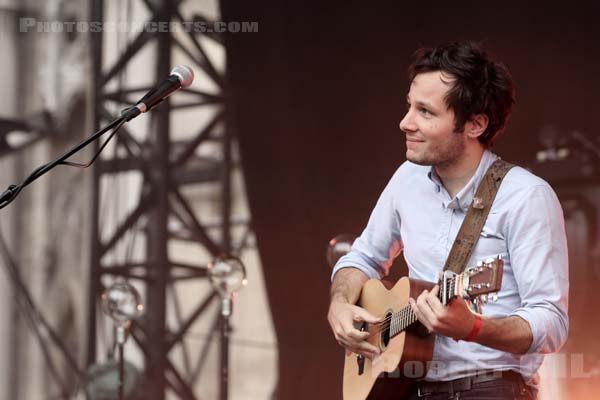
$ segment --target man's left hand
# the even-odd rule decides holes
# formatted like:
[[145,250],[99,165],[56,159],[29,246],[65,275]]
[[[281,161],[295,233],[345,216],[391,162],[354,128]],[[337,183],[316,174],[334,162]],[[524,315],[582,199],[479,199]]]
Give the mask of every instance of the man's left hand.
[[447,306],[444,306],[437,297],[439,292],[439,285],[437,285],[430,291],[425,290],[421,293],[416,300],[409,298],[409,302],[413,311],[419,320],[430,332],[446,336],[457,339],[466,338],[470,333],[475,321],[475,316],[470,310],[464,300],[460,298],[455,298],[451,300]]

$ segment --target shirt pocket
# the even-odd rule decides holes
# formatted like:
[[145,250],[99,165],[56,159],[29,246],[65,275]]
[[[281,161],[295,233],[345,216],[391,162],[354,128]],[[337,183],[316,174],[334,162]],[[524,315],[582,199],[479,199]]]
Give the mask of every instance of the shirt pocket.
[[504,232],[504,224],[505,214],[500,212],[490,212],[487,218],[483,228],[479,236],[478,242],[476,246],[476,253],[484,255],[490,255],[507,254],[507,247]]

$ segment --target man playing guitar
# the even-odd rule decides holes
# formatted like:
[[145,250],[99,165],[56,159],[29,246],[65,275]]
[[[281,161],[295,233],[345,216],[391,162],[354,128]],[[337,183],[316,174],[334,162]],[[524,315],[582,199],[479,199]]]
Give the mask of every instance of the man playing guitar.
[[[465,42],[418,50],[409,71],[410,87],[407,97],[407,113],[399,124],[406,137],[406,162],[399,167],[382,193],[361,236],[355,241],[350,252],[338,261],[333,271],[328,319],[336,339],[347,351],[362,356],[375,363],[383,350],[367,340],[371,333],[358,328],[360,323],[381,324],[383,315],[373,315],[358,305],[362,287],[370,279],[386,276],[393,259],[402,251],[409,268],[409,278],[438,283],[440,272],[475,193],[487,169],[498,157],[490,151],[493,140],[503,131],[514,102],[513,81],[506,67],[494,61],[477,44]],[[485,306],[481,317],[473,313],[464,300],[455,298],[445,305],[439,300],[439,285],[408,300],[413,313],[427,331],[435,335],[433,358],[424,377],[416,381],[405,398],[444,399],[535,399],[539,383],[538,370],[545,354],[558,351],[568,336],[568,265],[563,213],[555,193],[546,182],[520,167],[514,167],[508,172],[499,189],[468,264],[499,255],[505,264],[498,301]]]

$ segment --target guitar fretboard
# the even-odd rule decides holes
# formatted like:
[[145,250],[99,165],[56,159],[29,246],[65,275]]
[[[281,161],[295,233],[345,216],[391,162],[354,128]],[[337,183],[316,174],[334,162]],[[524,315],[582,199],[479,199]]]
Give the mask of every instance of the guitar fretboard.
[[[390,338],[404,331],[418,319],[414,313],[410,305],[409,305],[396,312],[392,313],[384,322],[384,324],[389,323],[390,329]],[[456,281],[454,277],[446,279],[444,283],[446,293],[455,293]],[[442,294],[444,290],[440,290],[437,296],[439,300],[443,302]]]

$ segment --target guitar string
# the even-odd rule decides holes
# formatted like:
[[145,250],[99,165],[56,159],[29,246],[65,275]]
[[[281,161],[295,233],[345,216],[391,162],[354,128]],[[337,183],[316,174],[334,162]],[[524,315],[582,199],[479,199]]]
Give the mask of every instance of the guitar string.
[[[393,334],[395,335],[404,330],[414,322],[415,322],[417,318],[414,314],[409,312],[407,316],[407,311],[412,311],[412,307],[407,306],[389,316],[388,316],[381,322],[374,324],[375,326],[380,325],[372,334],[378,334],[389,327],[392,323],[392,321],[395,317],[398,323],[402,322],[400,329]],[[448,280],[447,284],[450,285],[450,291],[454,290],[456,286],[456,279],[457,278],[453,277]],[[408,321],[408,324],[405,322]]]
[[412,307],[407,306],[397,312],[390,315],[386,317],[384,321],[374,325],[379,325],[374,332],[377,334],[389,328],[393,322],[394,318],[400,325],[399,332],[405,329],[417,319],[412,311]]
[[[398,331],[393,334],[394,335],[405,330],[409,326],[416,321],[416,317],[412,311],[412,307],[407,306],[397,312],[395,312],[390,315],[385,317],[384,321],[371,325],[377,326],[377,329],[372,333],[379,334],[384,330],[389,328],[389,326],[393,323],[392,320],[396,319],[397,323],[400,324]],[[456,277],[451,277],[448,281],[448,283],[451,287],[450,293],[455,292],[457,280]]]
[[399,324],[398,331],[393,333],[394,335],[404,330],[413,323],[417,320],[416,315],[412,311],[412,307],[407,306],[402,309],[390,315],[385,317],[384,321],[373,325],[378,325],[377,329],[372,333],[378,334],[387,329],[395,322]]
[[[413,323],[417,319],[413,312],[411,313],[413,307],[407,306],[402,309],[385,317],[384,321],[372,325],[379,326],[373,333],[378,334],[387,329],[392,324],[392,320],[396,317],[398,323],[403,322],[409,321],[408,324],[402,323],[400,328],[397,333],[398,333],[404,330]],[[456,277],[451,277],[448,284],[452,287],[452,291],[454,290],[456,282]]]

